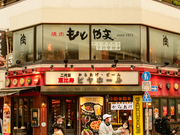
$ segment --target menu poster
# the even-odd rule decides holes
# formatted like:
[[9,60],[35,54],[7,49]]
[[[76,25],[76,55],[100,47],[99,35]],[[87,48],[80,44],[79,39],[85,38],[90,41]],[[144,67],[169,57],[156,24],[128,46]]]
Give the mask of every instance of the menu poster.
[[178,114],[180,114],[180,104],[178,104]]
[[163,116],[166,116],[167,114],[167,106],[163,106]]
[[174,111],[174,106],[171,106],[171,115],[174,115],[174,113],[175,109]]
[[4,104],[3,111],[3,135],[10,135],[11,131],[10,132],[11,127],[10,129],[11,122],[10,124],[11,119],[10,121],[11,116],[10,118],[11,114],[11,111],[9,106],[7,105],[9,104]]
[[145,114],[149,113],[148,114],[148,118],[145,116],[145,122],[144,120],[145,126],[145,132],[147,129],[147,118],[148,120],[149,131],[150,129],[151,131],[153,126],[152,122],[153,124],[152,119],[152,112],[153,114],[152,108],[148,108],[150,109],[145,109]]
[[81,115],[81,135],[98,135],[99,133],[99,128],[102,121],[103,109],[103,97],[81,97],[80,99]]

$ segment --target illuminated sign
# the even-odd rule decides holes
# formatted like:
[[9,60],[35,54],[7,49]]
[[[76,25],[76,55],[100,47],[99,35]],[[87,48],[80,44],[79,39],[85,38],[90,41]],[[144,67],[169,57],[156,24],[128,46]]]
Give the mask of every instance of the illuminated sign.
[[143,135],[143,115],[142,100],[142,96],[140,95],[135,95],[137,96],[133,96],[133,107],[134,105],[133,110],[133,120],[134,118],[133,123],[133,134],[136,135]]
[[53,71],[55,72],[50,71],[46,71],[45,74],[45,84],[48,85],[139,85],[139,72],[137,71],[120,71],[122,72],[114,71],[115,72],[107,71],[102,71],[92,72],[88,71],[74,72],[65,72]]

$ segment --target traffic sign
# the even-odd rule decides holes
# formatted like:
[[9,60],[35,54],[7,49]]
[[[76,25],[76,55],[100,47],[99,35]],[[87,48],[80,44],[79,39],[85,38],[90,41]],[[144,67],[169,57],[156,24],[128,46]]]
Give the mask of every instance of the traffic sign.
[[149,81],[151,77],[151,76],[150,72],[146,71],[144,73],[143,71],[142,78],[144,81]]
[[144,95],[143,100],[142,102],[146,103],[151,102],[151,98],[148,93],[147,91]]
[[151,86],[151,91],[155,92],[159,91],[158,90],[157,86]]
[[142,91],[151,91],[151,81],[142,81]]

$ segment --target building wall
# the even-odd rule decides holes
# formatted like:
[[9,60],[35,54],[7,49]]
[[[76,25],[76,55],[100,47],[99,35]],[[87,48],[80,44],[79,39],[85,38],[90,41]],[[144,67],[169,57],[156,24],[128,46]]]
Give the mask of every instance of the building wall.
[[41,23],[100,23],[123,24],[143,24],[168,30],[173,31],[179,33],[180,29],[178,25],[180,18],[180,16],[177,15],[180,14],[180,9],[176,8],[151,0],[120,0],[122,1],[116,0],[107,1],[99,0],[100,1],[94,0],[85,1],[81,0],[70,0],[66,1],[60,0],[54,0],[51,2],[48,0],[25,0],[27,1],[22,1],[6,7],[0,9],[0,17],[1,15],[0,24],[0,28],[9,28],[10,30],[14,30],[33,25]]

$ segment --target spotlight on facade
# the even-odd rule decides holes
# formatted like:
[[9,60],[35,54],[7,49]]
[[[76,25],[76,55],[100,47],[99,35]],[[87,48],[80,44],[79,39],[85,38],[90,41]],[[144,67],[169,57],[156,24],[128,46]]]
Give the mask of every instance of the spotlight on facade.
[[16,71],[13,71],[13,74],[16,75]]
[[53,65],[51,65],[50,68],[51,68],[50,71],[53,71]]
[[21,60],[16,60],[16,64],[21,64]]
[[161,74],[161,70],[157,70],[157,73]]
[[10,72],[8,72],[8,75],[10,75]]
[[35,71],[36,70],[32,69],[32,73],[35,73]]
[[72,70],[74,67],[73,65],[70,66]]
[[67,67],[68,60],[64,60],[65,66],[66,69]]
[[114,69],[116,69],[116,64],[112,64],[111,67]]
[[132,70],[136,67],[134,65],[131,65],[131,70]]
[[23,75],[25,72],[23,69],[22,71]]
[[95,70],[94,65],[91,65],[92,70]]
[[178,74],[178,72],[173,72],[173,73],[176,77]]
[[170,73],[170,71],[165,71],[165,74],[169,75]]
[[7,76],[7,72],[5,72],[5,76]]

